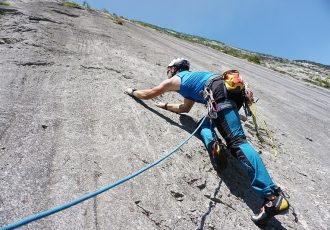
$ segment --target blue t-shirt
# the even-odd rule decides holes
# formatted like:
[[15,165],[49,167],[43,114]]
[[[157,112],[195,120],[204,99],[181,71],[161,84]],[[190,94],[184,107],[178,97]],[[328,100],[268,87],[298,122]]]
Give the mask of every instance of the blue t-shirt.
[[192,100],[196,102],[205,104],[206,102],[200,94],[200,93],[204,88],[206,82],[211,76],[215,75],[215,73],[209,72],[197,72],[183,71],[175,75],[181,79],[181,81],[179,93],[185,98]]

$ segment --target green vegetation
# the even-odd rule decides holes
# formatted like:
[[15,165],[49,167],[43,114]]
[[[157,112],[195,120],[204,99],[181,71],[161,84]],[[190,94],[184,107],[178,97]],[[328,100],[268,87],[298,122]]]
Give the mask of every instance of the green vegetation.
[[227,48],[223,50],[220,49],[220,51],[227,54],[238,58],[245,59],[249,61],[257,64],[261,64],[262,58],[262,57],[256,54],[252,54],[244,53],[237,49],[231,48]]
[[83,3],[83,7],[89,11],[93,11],[93,9],[92,9],[87,1],[84,1]]
[[201,44],[212,48],[219,51],[238,58],[245,59],[249,61],[257,64],[261,64],[262,60],[262,55],[254,54],[238,49],[230,47],[221,42],[216,41],[207,39],[197,36],[195,36],[178,32],[168,29],[156,26],[148,23],[138,21],[134,21],[137,23],[143,26],[151,28],[171,35],[175,37],[189,41],[195,43]]
[[7,2],[0,2],[0,6],[9,6],[11,5]]
[[124,24],[124,20],[122,19],[125,19],[121,16],[119,16],[114,13],[113,12],[114,19],[113,19],[116,24],[123,25]]
[[253,62],[257,64],[261,64],[262,58],[260,56],[256,55],[248,55],[248,57],[246,57],[247,60],[251,62]]
[[78,4],[74,2],[65,1],[63,5],[69,8],[72,8],[83,9],[82,6],[81,6]]
[[314,62],[313,61],[303,60],[295,60],[295,62],[299,63],[303,63],[301,64],[306,63],[310,64],[320,67],[318,68],[323,68],[329,70],[330,70],[330,66],[328,65],[323,64]]
[[103,12],[107,14],[111,14],[110,13],[107,9],[103,8],[102,11]]
[[84,9],[86,9],[88,11],[93,11],[93,9],[92,9],[87,1],[84,1],[82,5],[79,4],[74,2],[66,1],[65,3],[64,1],[64,6],[68,7],[69,8]]
[[273,70],[282,74],[288,74],[293,77],[295,77],[286,72],[282,70],[272,67],[267,67],[272,70]]
[[[147,23],[139,21],[132,21],[146,27],[148,27],[156,30],[187,41],[207,46],[221,52],[238,58],[245,59],[249,61],[266,67],[283,74],[289,75],[297,79],[302,79],[307,82],[329,89],[330,89],[330,77],[323,77],[322,73],[328,72],[330,70],[330,66],[317,63],[309,61],[302,60],[298,60],[292,61],[288,59],[273,56],[265,54],[252,52],[245,50],[229,46],[224,43],[215,40],[211,40],[200,37],[178,32],[170,29],[160,27]],[[292,71],[292,70],[296,68],[302,68],[304,72],[297,74],[300,76],[295,76]],[[314,73],[312,78],[306,73],[310,73]],[[277,65],[286,67],[283,69],[277,67]]]
[[325,88],[330,89],[330,79],[323,78],[319,77],[314,77],[316,78],[307,79],[303,79],[304,81],[320,86]]

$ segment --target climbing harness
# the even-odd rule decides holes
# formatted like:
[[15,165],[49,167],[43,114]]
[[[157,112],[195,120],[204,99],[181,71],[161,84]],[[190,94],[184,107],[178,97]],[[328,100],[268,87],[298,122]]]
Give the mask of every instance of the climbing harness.
[[58,212],[66,209],[82,202],[96,196],[117,186],[139,175],[149,169],[155,166],[170,156],[182,147],[186,143],[192,138],[199,129],[203,123],[206,117],[204,117],[201,121],[197,128],[191,133],[189,137],[188,137],[178,145],[171,151],[156,161],[135,172],[130,175],[123,178],[115,182],[100,189],[85,195],[81,197],[64,204],[58,206],[53,208],[31,216],[25,218],[17,222],[1,227],[0,230],[5,230],[14,229],[20,227],[29,223],[48,216]]
[[214,99],[212,90],[206,86],[205,91],[207,94],[208,100],[207,104],[208,110],[208,116],[212,119],[216,119],[218,115],[216,114],[220,111],[218,103],[214,100]]
[[209,87],[205,87],[203,91],[201,93],[203,97],[206,101],[207,112],[207,116],[212,119],[216,119],[218,115],[216,114],[220,111],[218,103],[214,100],[213,93],[211,89]]

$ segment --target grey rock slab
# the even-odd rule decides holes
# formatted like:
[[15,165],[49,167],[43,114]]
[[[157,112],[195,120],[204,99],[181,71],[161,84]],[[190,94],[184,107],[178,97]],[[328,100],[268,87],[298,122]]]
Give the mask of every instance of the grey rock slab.
[[[182,100],[178,94],[169,93],[151,101],[138,102],[123,93],[125,87],[148,88],[156,85],[166,77],[166,65],[174,58],[183,56],[191,60],[192,70],[209,70],[219,72],[232,68],[239,69],[255,91],[259,115],[266,120],[279,154],[274,155],[270,140],[261,146],[254,134],[250,120],[245,121],[244,125],[248,138],[259,151],[275,182],[285,189],[291,196],[290,201],[296,209],[300,221],[294,224],[292,215],[278,216],[271,224],[278,229],[327,229],[329,225],[329,123],[329,90],[312,87],[263,67],[227,55],[203,46],[187,42],[127,21],[122,25],[115,24],[111,17],[103,13],[64,7],[60,1],[27,1],[9,1],[13,10],[0,14],[0,190],[0,226],[5,225],[64,203],[112,183],[140,169],[170,151],[193,131],[198,121],[205,113],[204,107],[197,104],[188,115],[177,115],[153,106],[156,101],[175,102]],[[257,211],[262,201],[250,189],[247,177],[236,160],[230,157],[228,167],[220,176],[214,171],[202,142],[196,136],[170,158],[136,178],[83,203],[28,225],[24,229],[258,229],[250,220],[250,214]],[[262,134],[267,138],[265,129]]]

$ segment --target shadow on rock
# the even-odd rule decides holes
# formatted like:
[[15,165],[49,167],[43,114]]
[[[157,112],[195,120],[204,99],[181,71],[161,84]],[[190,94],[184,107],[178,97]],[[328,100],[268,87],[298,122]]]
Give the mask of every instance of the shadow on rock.
[[[226,185],[230,191],[232,195],[233,195],[243,200],[254,213],[258,213],[263,201],[263,199],[256,195],[256,194],[252,189],[250,185],[250,181],[248,176],[246,172],[242,168],[240,164],[237,159],[235,159],[232,155],[228,154],[228,167],[224,170],[220,171],[213,165],[214,168],[218,175]],[[271,219],[267,225],[261,227],[259,226],[260,229],[271,230],[271,229],[282,230],[287,229],[282,226],[281,222],[279,222],[275,217]]]
[[288,228],[283,227],[281,223],[282,222],[279,222],[276,218],[272,218],[266,226],[260,227],[258,228],[265,230],[285,230]]
[[[213,208],[216,206],[217,202],[212,201],[212,197],[210,203],[209,201],[209,205],[208,209],[203,215],[201,219],[201,221],[199,227],[198,226],[197,230],[201,230],[204,229],[205,222],[207,218],[210,214]],[[214,193],[213,196],[214,198],[217,197],[218,194],[220,190],[222,182],[222,180],[220,180],[219,183],[218,187],[216,188]]]
[[[190,116],[185,114],[180,114],[180,121],[183,127],[183,129],[190,133],[194,132],[196,128],[199,124]],[[202,140],[198,132],[196,132],[195,137],[202,141]]]
[[[174,121],[156,110],[150,107],[143,101],[134,97],[132,98],[138,103],[144,107],[148,110],[152,112],[162,118],[167,122],[188,132],[191,133],[196,129],[197,125],[197,124],[193,119],[193,118],[187,115],[179,114],[180,116],[180,121],[182,124],[182,125]],[[197,137],[196,134],[195,136]],[[198,138],[200,139],[199,136]]]
[[243,199],[245,203],[249,206],[250,209],[256,212],[258,211],[262,202],[262,199],[255,194],[250,185],[250,181],[248,176],[241,166],[237,159],[236,159],[232,156],[228,154],[228,165],[226,169],[221,172],[218,172],[219,177],[221,177],[228,188],[231,192],[231,194],[239,198]]

